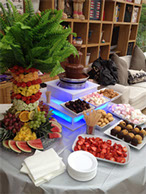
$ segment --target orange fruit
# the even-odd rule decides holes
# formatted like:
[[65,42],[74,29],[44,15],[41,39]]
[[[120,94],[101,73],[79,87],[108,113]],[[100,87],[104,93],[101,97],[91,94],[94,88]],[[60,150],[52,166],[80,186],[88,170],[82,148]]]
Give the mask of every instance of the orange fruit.
[[37,110],[40,111],[40,107],[38,105]]
[[22,122],[26,122],[29,121],[29,111],[22,111],[19,115],[19,117]]

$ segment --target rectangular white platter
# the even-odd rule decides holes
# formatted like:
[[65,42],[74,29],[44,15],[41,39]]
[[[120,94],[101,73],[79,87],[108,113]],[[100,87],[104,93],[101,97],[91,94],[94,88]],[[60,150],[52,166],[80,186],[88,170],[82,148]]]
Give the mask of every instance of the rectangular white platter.
[[[76,113],[67,107],[66,108],[65,103],[70,102],[68,101],[63,103],[62,102],[61,106],[76,116],[82,115],[83,113],[83,111],[78,113]],[[96,107],[94,106],[89,103],[88,104],[90,105],[90,109],[84,110],[87,112],[90,110],[94,109]],[[76,100],[69,100],[73,102],[79,99],[74,99]]]
[[[103,95],[105,97],[112,101],[116,100],[118,98],[122,95],[121,93],[114,90],[114,93],[115,91],[118,95],[113,98],[109,98]],[[98,90],[98,93],[100,91],[104,91],[104,90],[109,88],[105,88]]]
[[143,138],[145,139],[143,139],[141,144],[139,144],[136,146],[133,145],[124,141],[124,140],[118,138],[118,137],[111,135],[110,131],[122,121],[121,119],[119,122],[115,124],[111,127],[109,128],[105,131],[104,130],[104,134],[105,134],[120,141],[123,142],[128,145],[138,150],[140,150],[146,143],[146,137]]
[[[112,100],[104,96],[103,97],[106,101],[104,103],[97,105],[95,105],[85,100],[85,101],[93,106],[97,108],[111,101]],[[98,90],[95,92],[89,93],[88,95],[90,95],[94,93],[98,93],[99,95]],[[80,97],[81,100],[84,100],[83,97],[84,99],[87,95]]]
[[79,134],[76,138],[72,146],[72,150],[74,151],[74,146],[75,148],[76,143],[78,140],[78,136],[82,136],[84,138],[86,137],[89,138],[95,137],[94,138],[98,137],[102,139],[104,141],[110,140],[112,141],[112,145],[115,143],[120,144],[125,147],[127,148],[127,157],[125,158],[126,160],[126,162],[124,163],[115,162],[110,160],[104,159],[97,157],[95,157],[99,160],[110,163],[121,165],[125,165],[129,163],[130,159],[130,148],[126,143],[119,141],[118,141],[104,137],[103,137],[96,135]]

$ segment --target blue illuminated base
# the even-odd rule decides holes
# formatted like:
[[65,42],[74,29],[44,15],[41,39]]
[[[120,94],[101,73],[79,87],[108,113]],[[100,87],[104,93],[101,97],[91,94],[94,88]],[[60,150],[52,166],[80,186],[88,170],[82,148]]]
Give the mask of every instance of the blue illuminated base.
[[[85,122],[83,118],[85,116],[81,115],[77,116],[60,105],[63,103],[70,100],[76,99],[82,96],[86,95],[95,91],[97,91],[97,89],[99,85],[88,81],[86,83],[86,88],[78,90],[67,89],[59,87],[58,84],[59,80],[55,80],[46,83],[47,85],[47,90],[50,91],[51,91],[51,98],[50,103],[48,103],[50,107],[53,111],[53,113],[55,116],[58,122],[63,126],[73,131],[85,125]],[[106,108],[107,104],[102,105],[104,106],[97,107],[101,109]]]

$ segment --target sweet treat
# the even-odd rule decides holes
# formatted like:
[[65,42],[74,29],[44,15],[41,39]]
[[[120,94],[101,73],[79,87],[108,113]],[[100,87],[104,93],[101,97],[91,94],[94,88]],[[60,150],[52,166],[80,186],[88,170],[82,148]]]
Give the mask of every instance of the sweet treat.
[[101,90],[97,93],[102,94],[106,97],[111,99],[119,95],[119,94],[112,89],[103,89],[105,90]]
[[143,140],[144,136],[143,133],[140,132],[136,134],[139,135],[142,137]]
[[71,110],[76,113],[79,113],[83,111],[84,110],[90,109],[90,105],[83,100],[83,101],[79,99],[74,101],[69,101],[65,103],[65,106]]
[[141,133],[145,136],[146,136],[146,132],[143,128],[139,133]]
[[102,114],[102,117],[100,118],[98,123],[97,124],[98,126],[103,127],[107,125],[109,123],[114,120],[113,115],[111,113],[107,113],[103,110],[98,110],[98,112]]
[[135,126],[135,127],[140,129],[141,130],[142,129],[141,126],[137,126],[139,125]]
[[116,129],[113,129],[110,131],[111,135],[116,136],[118,132]]
[[131,144],[135,146],[139,145],[138,144],[138,140],[134,137],[131,141]]
[[117,126],[113,128],[119,132],[121,131],[121,127],[120,126]]
[[132,140],[135,136],[133,133],[129,133],[129,135],[131,138]]
[[129,130],[132,130],[133,128],[134,127],[130,124],[129,124],[125,127]]
[[125,121],[121,121],[119,124],[119,127],[120,125],[123,129],[126,125]]
[[120,139],[122,139],[124,136],[123,132],[121,131],[117,133],[117,137]]
[[139,128],[135,127],[137,128],[134,128],[134,131],[137,133],[139,133],[140,129],[139,131]]
[[128,134],[124,136],[124,141],[128,143],[132,140],[131,136]]
[[128,130],[125,129],[121,131],[124,133],[122,134],[127,135],[128,134]]
[[135,130],[134,132],[134,129],[129,132],[132,133],[135,135],[137,134]]
[[138,141],[138,144],[141,144],[142,142],[142,137],[139,135],[135,135],[135,137]]

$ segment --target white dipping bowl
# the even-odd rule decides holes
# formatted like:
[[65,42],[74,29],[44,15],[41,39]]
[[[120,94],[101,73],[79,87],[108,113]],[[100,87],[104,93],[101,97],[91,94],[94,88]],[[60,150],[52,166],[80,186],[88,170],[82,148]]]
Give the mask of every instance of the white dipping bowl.
[[67,169],[70,176],[75,179],[81,181],[87,181],[92,179],[96,176],[98,163],[96,157],[94,157],[91,153],[84,151],[76,151],[72,153],[71,153],[68,158],[68,162]]

